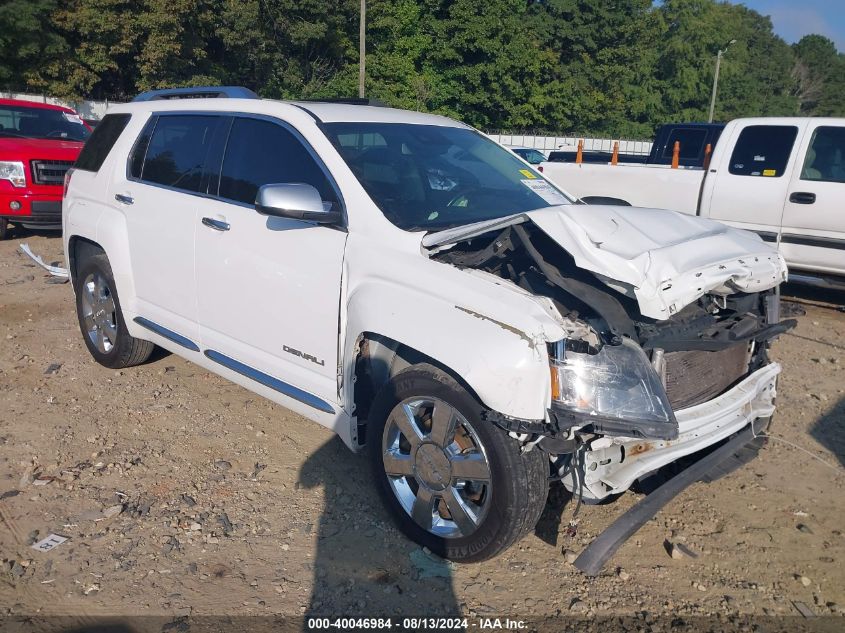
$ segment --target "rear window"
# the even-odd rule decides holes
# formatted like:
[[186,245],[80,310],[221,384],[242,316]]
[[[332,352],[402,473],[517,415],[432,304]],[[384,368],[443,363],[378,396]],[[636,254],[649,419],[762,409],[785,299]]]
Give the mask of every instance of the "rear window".
[[767,126],[747,126],[740,134],[730,160],[729,169],[730,174],[745,176],[779,177],[784,174],[797,134],[797,126]]
[[706,140],[707,132],[705,129],[688,128],[680,128],[672,131],[663,152],[663,158],[671,159],[673,155],[675,141],[679,142],[679,159],[696,159],[700,155]]
[[114,145],[131,118],[130,114],[108,114],[102,119],[86,142],[75,164],[75,168],[95,172],[99,170]]

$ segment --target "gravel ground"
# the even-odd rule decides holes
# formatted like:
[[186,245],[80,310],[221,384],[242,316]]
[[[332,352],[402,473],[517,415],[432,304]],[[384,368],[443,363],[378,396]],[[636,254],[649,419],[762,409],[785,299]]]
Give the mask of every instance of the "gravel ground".
[[[25,241],[48,262],[61,259],[61,241],[52,233],[19,233],[0,248],[0,615],[146,615],[171,616],[282,614],[389,615],[505,614],[594,617],[643,614],[683,616],[789,616],[799,623],[801,610],[845,625],[845,495],[845,314],[837,310],[845,298],[786,289],[806,311],[795,330],[776,343],[773,356],[784,366],[772,439],[752,463],[716,483],[694,485],[674,500],[619,550],[600,577],[586,579],[568,561],[640,496],[630,491],[610,505],[581,507],[575,530],[568,530],[574,507],[559,490],[553,492],[538,531],[498,558],[481,564],[451,565],[433,559],[394,530],[371,485],[364,457],[352,454],[325,429],[164,351],[142,366],[115,372],[95,364],[85,349],[77,326],[69,284],[56,284],[15,249]],[[53,533],[69,539],[48,552],[34,551],[29,545]],[[686,545],[696,556],[671,557],[665,541]]]

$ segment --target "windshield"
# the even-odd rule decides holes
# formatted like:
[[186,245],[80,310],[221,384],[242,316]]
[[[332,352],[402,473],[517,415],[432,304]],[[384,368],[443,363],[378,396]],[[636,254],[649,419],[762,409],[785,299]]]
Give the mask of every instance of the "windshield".
[[510,152],[471,129],[411,124],[379,123],[331,123],[324,126],[327,134],[369,195],[392,223],[405,230],[438,230],[570,202],[568,198]]
[[76,114],[50,109],[0,105],[0,137],[34,138],[39,139],[50,138],[77,141],[85,141],[91,133]]

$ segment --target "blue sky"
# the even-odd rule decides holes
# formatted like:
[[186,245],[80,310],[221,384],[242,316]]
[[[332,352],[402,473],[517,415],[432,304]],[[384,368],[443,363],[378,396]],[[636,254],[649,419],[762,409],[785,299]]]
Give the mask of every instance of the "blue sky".
[[775,32],[789,43],[797,42],[805,34],[816,33],[826,36],[834,42],[840,52],[845,52],[845,0],[731,0],[736,4],[742,4],[760,13],[771,17]]

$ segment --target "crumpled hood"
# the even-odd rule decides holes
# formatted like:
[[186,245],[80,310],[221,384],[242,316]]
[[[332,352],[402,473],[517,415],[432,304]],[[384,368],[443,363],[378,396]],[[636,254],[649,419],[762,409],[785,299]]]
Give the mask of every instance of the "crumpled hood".
[[426,235],[421,243],[427,248],[456,242],[513,224],[531,221],[572,256],[578,266],[596,274],[612,288],[614,280],[630,286],[637,300],[642,314],[655,319],[666,319],[706,293],[729,294],[736,292],[757,292],[771,288],[786,280],[786,264],[775,248],[764,242],[754,233],[730,227],[715,221],[664,210],[604,205],[561,205]]

